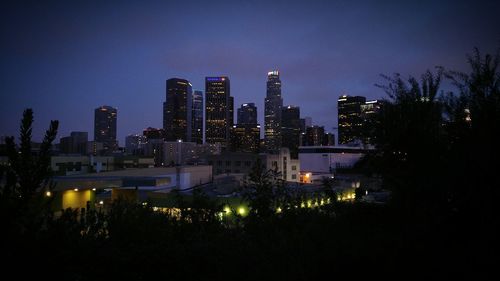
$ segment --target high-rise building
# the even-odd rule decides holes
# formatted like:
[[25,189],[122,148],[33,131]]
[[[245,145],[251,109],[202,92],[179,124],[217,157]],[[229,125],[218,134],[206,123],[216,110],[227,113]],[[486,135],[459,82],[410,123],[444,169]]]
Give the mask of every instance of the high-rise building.
[[166,134],[164,129],[160,128],[155,128],[149,127],[144,130],[143,131],[143,136],[145,136],[147,141],[154,139],[157,140],[164,140]]
[[94,141],[103,143],[104,150],[108,152],[115,150],[119,147],[116,139],[117,133],[117,109],[110,106],[101,106],[95,109],[94,130]]
[[306,142],[305,146],[321,146],[323,143],[325,136],[324,127],[322,126],[310,126],[312,127],[307,127],[306,132],[306,137],[305,135]]
[[201,91],[194,91],[193,95],[192,110],[192,137],[191,135],[192,142],[199,143],[197,144],[202,144],[203,142],[203,92]]
[[266,149],[270,152],[277,152],[281,147],[281,119],[282,121],[281,115],[282,111],[283,101],[281,94],[281,83],[279,75],[279,71],[275,70],[268,73],[267,78],[267,89],[265,101],[265,135]]
[[363,120],[362,139],[364,144],[373,144],[376,132],[375,132],[378,122],[377,117],[379,113],[382,106],[381,101],[376,100],[367,101],[361,105],[361,116]]
[[221,143],[222,146],[228,146],[230,141],[230,132],[234,119],[234,100],[230,93],[230,82],[228,77],[222,77],[206,77],[205,82],[205,99],[206,97],[205,112],[206,116],[205,120],[206,124],[205,129],[205,139],[206,143]]
[[86,132],[71,132],[70,136],[61,138],[60,141],[60,150],[62,153],[73,154],[86,154],[86,150],[88,139],[88,133]]
[[332,133],[325,133],[323,139],[322,145],[325,146],[335,146],[335,135]]
[[237,123],[240,124],[256,124],[258,123],[257,118],[257,109],[254,103],[245,103],[241,105],[241,106],[238,110],[238,114]]
[[144,147],[147,143],[147,138],[145,135],[137,134],[134,134],[126,136],[125,141],[125,146],[126,152],[131,154],[138,155],[142,155],[144,151]]
[[165,131],[165,139],[168,141],[175,141],[179,140],[187,141],[191,141],[192,131],[193,96],[191,83],[187,80],[178,78],[171,78],[166,81],[166,100],[164,104],[164,118],[163,127]]
[[289,148],[291,157],[297,160],[298,154],[298,149],[300,142],[300,108],[296,106],[289,105],[282,108],[282,115],[281,113],[282,121],[281,133],[282,139],[282,147],[286,147]]
[[233,126],[231,133],[231,150],[236,151],[243,152],[247,152],[258,153],[260,146],[260,124],[238,124]]
[[352,144],[361,141],[362,137],[363,121],[361,114],[361,105],[365,104],[367,98],[360,96],[353,96],[341,95],[338,100],[338,140],[339,144]]

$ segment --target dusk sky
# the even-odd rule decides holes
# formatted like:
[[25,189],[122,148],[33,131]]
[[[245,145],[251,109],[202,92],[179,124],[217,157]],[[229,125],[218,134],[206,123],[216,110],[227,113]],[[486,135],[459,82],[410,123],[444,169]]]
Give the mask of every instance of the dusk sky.
[[330,133],[337,122],[337,99],[340,94],[362,95],[372,99],[385,97],[384,92],[373,84],[384,82],[379,75],[396,73],[418,76],[424,71],[438,65],[455,70],[467,70],[466,56],[476,45],[483,52],[495,53],[500,44],[500,1],[234,1],[183,1],[12,1],[0,4],[1,38],[0,135],[18,135],[20,119],[25,108],[33,107],[35,119],[33,138],[39,142],[51,119],[61,120],[58,139],[74,131],[87,131],[93,140],[94,109],[101,105],[109,105],[118,108],[118,141],[123,147],[125,135],[142,132],[145,127],[162,127],[162,104],[165,100],[165,79],[176,77],[191,80],[194,89],[204,90],[204,76],[227,75],[231,82],[231,93],[235,98],[235,108],[246,102],[256,102],[260,122],[262,126],[267,72],[276,68],[281,72],[283,105],[299,105],[302,117],[311,116],[314,124],[324,126]]

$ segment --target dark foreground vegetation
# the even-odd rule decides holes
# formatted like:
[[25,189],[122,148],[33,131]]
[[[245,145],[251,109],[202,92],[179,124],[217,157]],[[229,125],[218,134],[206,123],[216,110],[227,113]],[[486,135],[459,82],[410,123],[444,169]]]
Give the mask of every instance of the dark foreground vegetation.
[[[470,73],[464,74],[437,69],[436,73],[427,72],[418,80],[411,77],[407,82],[398,76],[387,77],[388,83],[382,86],[390,96],[382,108],[374,141],[378,148],[378,152],[364,158],[357,168],[369,174],[377,174],[383,177],[384,187],[393,191],[390,204],[382,205],[337,202],[316,208],[293,208],[295,199],[280,191],[281,185],[267,172],[256,166],[249,180],[245,197],[252,209],[246,217],[234,217],[230,220],[218,218],[223,206],[197,193],[188,208],[179,201],[181,212],[175,216],[154,212],[150,207],[117,200],[107,212],[88,210],[84,213],[66,209],[62,215],[55,217],[48,207],[50,203],[41,191],[49,187],[48,151],[57,130],[57,122],[52,122],[39,155],[33,159],[30,148],[32,112],[27,110],[22,121],[20,146],[16,148],[12,138],[6,142],[10,165],[1,168],[1,195],[2,267],[20,277],[30,274],[58,279],[78,280],[115,279],[147,280],[155,278],[204,280],[209,279],[255,280],[266,279],[334,279],[341,276],[360,277],[368,275],[374,277],[396,276],[403,279],[422,277],[432,279],[456,276],[481,280],[493,276],[498,258],[499,232],[498,205],[500,184],[498,175],[500,110],[500,77],[498,69],[498,57],[481,56],[477,50],[469,57]],[[457,90],[455,94],[442,93],[439,89],[442,78],[453,82]],[[282,212],[276,213],[277,205],[284,206]],[[327,184],[325,194],[332,195]]]

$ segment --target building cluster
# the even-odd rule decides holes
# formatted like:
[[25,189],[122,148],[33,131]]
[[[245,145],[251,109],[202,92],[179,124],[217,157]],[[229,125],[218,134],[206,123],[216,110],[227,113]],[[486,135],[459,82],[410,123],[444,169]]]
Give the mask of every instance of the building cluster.
[[261,139],[261,125],[258,121],[257,108],[253,102],[242,103],[235,111],[234,99],[231,95],[230,79],[226,76],[206,76],[204,93],[200,90],[193,90],[193,86],[188,79],[174,78],[166,80],[165,99],[163,103],[163,128],[148,127],[141,132],[126,136],[124,147],[119,147],[117,139],[117,124],[118,112],[116,108],[104,105],[94,109],[94,138],[90,140],[87,132],[74,132],[61,138],[52,161],[52,169],[59,175],[81,174],[129,168],[160,167],[172,167],[190,165],[211,165],[214,175],[231,174],[248,174],[258,159],[268,168],[278,171],[284,181],[298,182],[308,173],[324,174],[332,173],[335,169],[349,167],[366,152],[373,140],[377,114],[382,106],[378,101],[367,101],[365,97],[341,95],[338,100],[338,142],[340,146],[336,146],[336,136],[322,126],[314,125],[310,117],[302,117],[298,106],[283,105],[282,84],[279,71],[274,70],[267,73],[263,131],[264,138]]

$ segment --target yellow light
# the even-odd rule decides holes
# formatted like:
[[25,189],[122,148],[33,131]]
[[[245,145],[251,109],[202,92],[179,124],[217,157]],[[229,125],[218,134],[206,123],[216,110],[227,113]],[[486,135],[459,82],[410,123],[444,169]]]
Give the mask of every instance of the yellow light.
[[244,215],[246,214],[246,211],[244,207],[239,207],[238,210],[238,214],[243,216]]
[[305,203],[303,201],[300,206],[302,208],[306,207],[305,206]]
[[276,210],[277,213],[281,213],[282,211],[282,210],[279,206]]
[[322,199],[321,198],[320,205],[324,205],[324,200]]
[[45,195],[48,197],[52,197],[50,196],[52,195],[50,191],[47,191]]
[[309,200],[307,202],[307,207],[310,208],[311,208],[312,204],[312,202],[313,201]]
[[78,188],[75,188],[74,191],[77,192],[78,190]]
[[227,206],[225,208],[224,206],[224,211],[228,216],[231,212],[231,209]]

